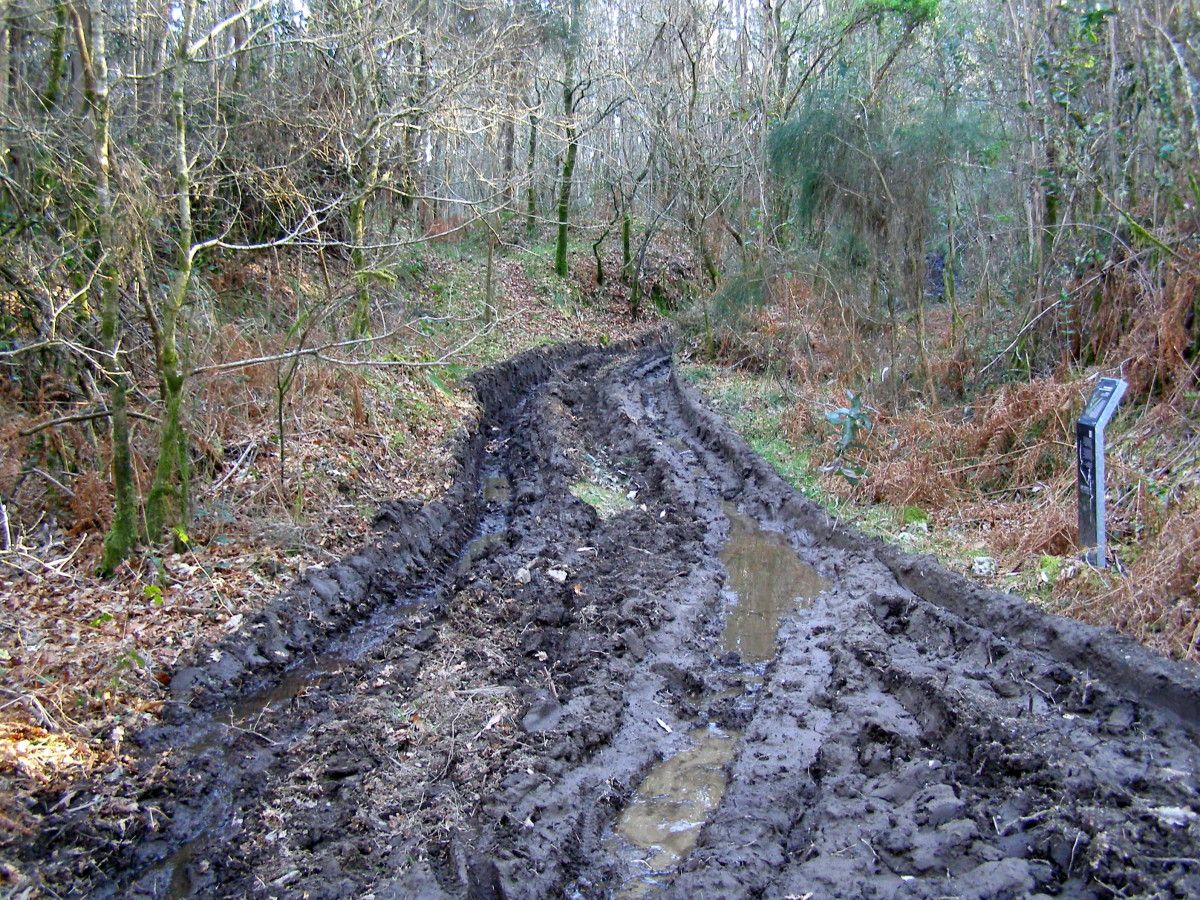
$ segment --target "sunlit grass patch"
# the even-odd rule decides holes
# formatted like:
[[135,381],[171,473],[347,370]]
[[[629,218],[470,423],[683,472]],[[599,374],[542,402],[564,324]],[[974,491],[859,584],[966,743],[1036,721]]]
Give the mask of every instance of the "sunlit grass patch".
[[571,493],[577,498],[595,508],[602,519],[607,519],[621,512],[632,508],[634,504],[627,494],[618,488],[612,487],[586,480],[580,480],[571,485]]

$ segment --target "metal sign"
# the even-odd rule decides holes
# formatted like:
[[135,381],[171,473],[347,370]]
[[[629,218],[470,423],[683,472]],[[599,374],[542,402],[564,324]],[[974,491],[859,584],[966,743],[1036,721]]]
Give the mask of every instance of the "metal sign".
[[1095,548],[1084,553],[1085,560],[1098,568],[1106,568],[1105,537],[1105,455],[1104,432],[1128,386],[1123,379],[1105,377],[1100,379],[1076,425],[1077,450],[1079,534],[1080,546]]

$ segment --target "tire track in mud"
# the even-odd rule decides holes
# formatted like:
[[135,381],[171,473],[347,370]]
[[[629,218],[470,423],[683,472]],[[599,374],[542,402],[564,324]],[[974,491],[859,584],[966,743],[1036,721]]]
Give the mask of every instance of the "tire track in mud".
[[[165,819],[110,850],[110,876],[94,893],[132,896],[861,896],[1194,895],[1200,892],[1200,808],[1196,724],[1200,686],[1195,674],[1112,634],[1053,617],[837,525],[789,487],[678,378],[667,346],[651,344],[620,351],[572,347],[526,354],[480,377],[481,421],[461,449],[462,469],[446,498],[421,510],[400,504],[383,512],[378,540],[341,566],[313,574],[219,647],[206,649],[172,684],[177,703],[163,728],[144,736],[149,805]],[[738,528],[764,529],[825,581],[806,608],[783,615],[773,658],[746,661],[721,638],[737,602],[721,560],[733,519]],[[725,750],[696,769],[719,781],[693,828],[694,847],[672,861],[627,840],[618,824],[647,775],[702,748],[713,734]],[[603,517],[573,494],[572,485],[599,467],[630,498],[629,509]]]

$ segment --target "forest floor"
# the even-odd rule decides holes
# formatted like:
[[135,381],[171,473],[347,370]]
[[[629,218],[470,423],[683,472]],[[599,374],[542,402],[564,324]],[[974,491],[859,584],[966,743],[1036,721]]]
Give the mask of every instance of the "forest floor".
[[[499,314],[481,328],[478,257],[449,245],[426,256],[405,289],[416,298],[394,314],[404,336],[385,347],[393,359],[447,362],[377,371],[305,363],[288,406],[282,478],[269,367],[215,376],[197,386],[197,441],[215,461],[200,480],[196,519],[183,552],[149,557],[108,583],[93,577],[103,487],[47,470],[30,482],[65,489],[74,523],[25,522],[0,586],[4,713],[0,744],[7,886],[17,892],[344,896],[348,893],[632,893],[846,893],[997,895],[1043,890],[1130,892],[1196,890],[1195,717],[1200,696],[1194,676],[1111,634],[1047,616],[834,523],[848,521],[1062,611],[1072,580],[1098,577],[1071,566],[1070,543],[1016,553],[1010,533],[1031,527],[1024,504],[985,521],[965,503],[914,502],[910,474],[876,472],[902,492],[871,497],[830,470],[832,431],[819,415],[833,398],[799,397],[778,379],[688,362],[681,378],[658,347],[621,354],[606,348],[658,326],[631,322],[620,294],[549,279],[544,248],[498,261]],[[290,284],[260,269],[229,296],[230,326],[199,351],[206,366],[279,349],[269,338],[247,344],[244,297]],[[543,349],[474,378],[475,371],[524,350],[569,339],[593,348]],[[691,385],[702,388],[750,444],[704,409]],[[795,583],[814,595],[804,616],[789,616]],[[1060,514],[1041,516],[1052,538]],[[14,418],[10,435],[37,422]]]
[[47,890],[103,896],[861,896],[1194,895],[1200,888],[1200,800],[1194,788],[1200,757],[1195,733],[1200,677],[1114,633],[1046,614],[837,523],[791,487],[679,378],[668,347],[650,335],[630,348],[572,344],[530,351],[475,378],[481,410],[471,436],[457,445],[451,484],[434,503],[388,503],[361,549],[341,562],[311,568],[297,584],[227,635],[190,653],[173,675],[161,724],[131,736],[130,771],[82,784],[56,804],[23,859]]

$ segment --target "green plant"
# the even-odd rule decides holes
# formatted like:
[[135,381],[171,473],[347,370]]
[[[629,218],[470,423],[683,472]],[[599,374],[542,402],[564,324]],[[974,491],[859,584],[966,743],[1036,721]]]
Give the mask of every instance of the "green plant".
[[871,430],[872,424],[862,403],[862,395],[851,391],[847,391],[849,405],[825,412],[825,419],[840,432],[835,448],[836,461],[825,468],[841,475],[851,484],[858,484],[866,475],[866,470],[861,466],[846,459],[846,455],[850,450],[860,447],[859,433]]

